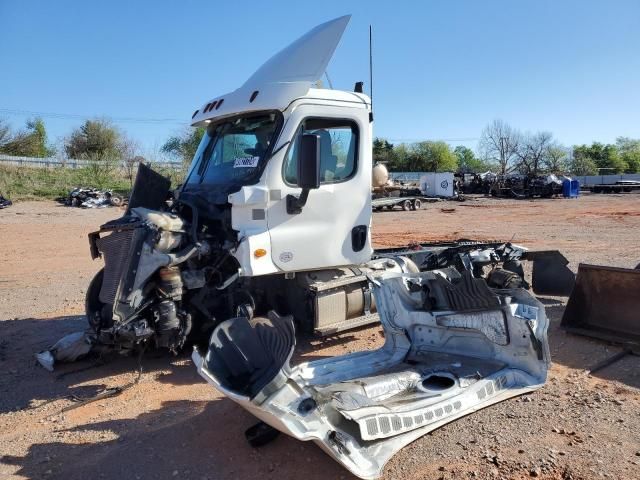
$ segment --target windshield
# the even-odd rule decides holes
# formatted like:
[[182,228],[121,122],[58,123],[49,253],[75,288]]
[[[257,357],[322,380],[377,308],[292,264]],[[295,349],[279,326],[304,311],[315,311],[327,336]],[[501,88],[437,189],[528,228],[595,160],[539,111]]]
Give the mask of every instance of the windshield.
[[228,186],[244,185],[256,182],[263,169],[264,163],[274,140],[279,121],[279,115],[275,113],[261,113],[236,117],[218,122],[208,126],[195,155],[185,183],[185,187],[194,186],[201,184],[209,185]]

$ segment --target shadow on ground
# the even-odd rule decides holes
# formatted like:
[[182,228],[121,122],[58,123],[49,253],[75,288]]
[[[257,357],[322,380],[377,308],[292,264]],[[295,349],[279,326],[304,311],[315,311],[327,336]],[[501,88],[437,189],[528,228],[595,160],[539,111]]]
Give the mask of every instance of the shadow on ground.
[[[546,313],[551,322],[548,333],[550,347],[553,362],[574,369],[588,369],[622,350],[622,347],[603,341],[583,336],[568,333],[560,326],[565,306],[561,303],[554,299],[539,298],[545,305]],[[592,377],[621,382],[635,388],[640,388],[640,357],[630,355],[593,374]]]
[[209,401],[165,401],[161,408],[141,415],[134,419],[112,420],[83,425],[63,431],[82,437],[87,431],[109,432],[111,440],[73,443],[52,442],[32,444],[25,456],[5,456],[1,459],[5,464],[18,467],[16,474],[31,478],[53,478],[78,479],[95,478],[99,472],[101,478],[146,478],[245,479],[299,478],[304,468],[304,477],[308,480],[331,478],[352,478],[338,464],[331,462],[321,450],[309,442],[301,442],[282,435],[273,442],[259,449],[253,449],[247,443],[242,432],[256,422],[255,418],[228,399]]
[[[112,353],[99,358],[95,356],[69,364],[57,364],[54,372],[48,372],[35,361],[34,353],[47,349],[63,336],[86,328],[86,321],[83,315],[74,316],[39,319],[28,318],[2,321],[3,337],[0,346],[0,414],[7,412],[29,408],[39,403],[73,395],[82,397],[91,396],[107,387],[116,387],[131,380],[111,379],[110,377],[137,372],[139,358]],[[174,357],[164,352],[147,352],[142,360],[143,372],[148,373],[157,373],[162,382],[178,385],[198,383],[199,377],[189,362],[184,363],[189,357]]]
[[[118,386],[132,379],[110,379],[118,375],[138,372],[138,357],[114,353],[98,358],[94,356],[69,364],[57,364],[54,372],[48,372],[36,363],[34,353],[47,349],[63,336],[86,328],[86,321],[83,315],[41,319],[27,318],[1,321],[2,335],[0,342],[0,414],[32,407],[42,402],[72,395],[83,397],[91,396],[107,387]],[[190,351],[177,356],[165,351],[147,351],[142,360],[143,372],[154,374],[158,382],[174,385],[188,385],[202,381],[190,361]],[[345,334],[322,338],[303,334],[299,336],[292,365],[328,357],[314,351],[347,344],[356,338],[353,331]]]

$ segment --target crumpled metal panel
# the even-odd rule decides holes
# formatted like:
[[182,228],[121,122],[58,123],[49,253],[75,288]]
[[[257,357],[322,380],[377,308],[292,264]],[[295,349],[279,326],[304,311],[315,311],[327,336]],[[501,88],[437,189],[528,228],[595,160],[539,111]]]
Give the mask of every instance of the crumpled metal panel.
[[269,425],[299,440],[315,442],[327,453],[355,475],[365,479],[378,478],[388,460],[404,446],[435,429],[479,409],[540,387],[545,382],[550,360],[546,331],[549,324],[543,306],[527,292],[521,289],[486,291],[486,295],[499,298],[498,306],[491,309],[503,318],[503,326],[495,324],[486,330],[481,324],[485,311],[455,311],[425,302],[426,293],[440,280],[427,272],[415,274],[386,274],[374,281],[376,300],[385,334],[385,344],[380,349],[314,361],[291,367],[288,361],[283,362],[273,379],[253,398],[228,387],[215,365],[211,365],[212,352],[204,353],[194,350],[193,359],[201,376],[217,389]]

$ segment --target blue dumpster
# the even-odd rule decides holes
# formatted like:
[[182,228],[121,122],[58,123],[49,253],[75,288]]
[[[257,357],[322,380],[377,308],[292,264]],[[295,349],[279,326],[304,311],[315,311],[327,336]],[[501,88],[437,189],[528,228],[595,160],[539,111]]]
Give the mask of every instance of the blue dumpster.
[[562,192],[564,198],[577,198],[579,195],[580,187],[579,180],[564,179],[562,186]]

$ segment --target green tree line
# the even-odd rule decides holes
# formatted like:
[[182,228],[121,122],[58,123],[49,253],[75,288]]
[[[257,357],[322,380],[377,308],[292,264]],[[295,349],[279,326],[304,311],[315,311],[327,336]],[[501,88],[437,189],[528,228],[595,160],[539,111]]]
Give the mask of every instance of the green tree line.
[[[535,174],[544,173],[566,173],[578,175],[640,173],[640,140],[619,136],[614,144],[593,143],[568,147],[556,141],[550,132],[523,133],[501,120],[494,120],[483,129],[476,151],[462,145],[454,147],[443,141],[430,140],[412,143],[393,144],[381,137],[373,140],[373,161],[386,163],[391,171],[460,171],[470,173],[477,173],[489,170],[501,173],[515,172]],[[17,156],[40,157],[49,157],[57,154],[69,158],[125,162],[132,165],[143,159],[139,154],[139,145],[107,119],[97,119],[87,120],[65,137],[57,151],[49,142],[44,121],[39,117],[26,122],[24,128],[14,131],[6,121],[0,119],[0,153]],[[204,133],[203,128],[185,130],[168,138],[159,150],[163,153],[186,165],[190,162]]]
[[422,171],[460,171],[466,173],[480,173],[489,170],[499,173],[522,173],[536,175],[546,173],[582,175],[640,173],[640,140],[626,137],[618,137],[615,144],[603,144],[595,141],[590,145],[576,145],[568,147],[556,141],[551,133],[546,131],[523,133],[501,120],[495,120],[486,126],[482,133],[478,144],[477,153],[465,146],[452,147],[443,141],[427,141],[394,145],[384,138],[375,138],[373,144],[373,161],[385,163],[391,171],[417,172]]

